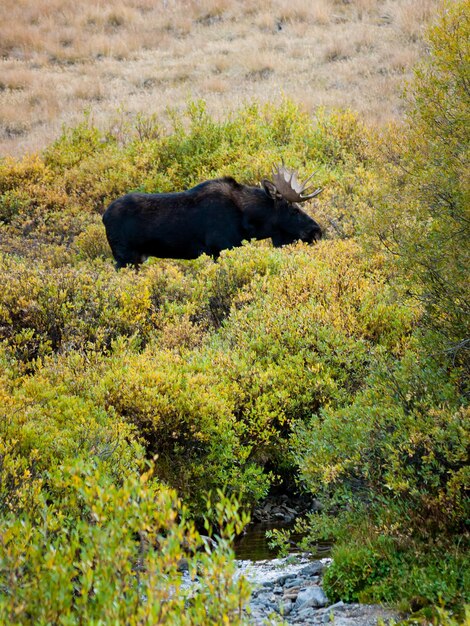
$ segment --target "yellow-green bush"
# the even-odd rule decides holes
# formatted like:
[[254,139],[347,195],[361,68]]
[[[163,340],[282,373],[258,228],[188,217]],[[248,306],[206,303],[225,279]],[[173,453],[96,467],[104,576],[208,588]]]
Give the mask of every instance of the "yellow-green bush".
[[[396,293],[384,284],[385,277],[380,268],[381,260],[367,258],[355,242],[339,241],[313,247],[299,245],[283,250],[281,268],[273,275],[260,276],[240,292],[233,302],[231,314],[212,344],[222,356],[222,366],[240,385],[237,413],[245,431],[246,440],[259,441],[264,445],[252,454],[261,459],[286,460],[286,446],[291,423],[296,419],[306,419],[321,406],[335,405],[342,399],[347,398],[361,385],[373,359],[374,350],[382,345],[398,354],[413,324],[414,312],[407,306],[396,306]],[[213,355],[212,360],[217,365],[217,360]]]
[[143,435],[148,449],[157,456],[155,463],[157,475],[168,484],[177,488],[197,514],[208,491],[222,485],[241,496],[247,504],[254,503],[266,493],[267,483],[262,467],[250,460],[250,451],[258,442],[242,442],[237,431],[235,404],[237,400],[237,386],[210,365],[191,362],[199,354],[192,354],[184,357],[168,352],[148,350],[139,355],[120,353],[114,358],[100,385],[104,393],[104,401],[122,418],[136,425],[138,432]]
[[[61,427],[68,442],[80,442],[80,420],[73,415],[89,415],[91,434],[94,421],[100,415],[104,424],[116,418],[135,427],[150,455],[157,454],[156,476],[179,490],[196,512],[208,489],[224,485],[249,504],[266,494],[270,474],[263,474],[265,467],[291,468],[286,455],[291,424],[294,419],[306,419],[321,406],[335,404],[361,386],[376,346],[383,346],[400,354],[402,340],[409,334],[415,315],[409,307],[393,305],[396,295],[386,284],[379,257],[368,259],[355,242],[340,241],[310,248],[301,244],[282,251],[252,244],[223,254],[218,264],[205,257],[190,263],[155,261],[138,274],[130,270],[115,272],[110,263],[98,260],[58,269],[5,257],[1,268],[8,288],[4,292],[1,312],[5,347],[32,375],[23,383],[22,390],[41,390],[46,396],[34,396],[30,424],[38,426],[56,414],[61,416],[59,427],[50,424],[47,432],[50,442],[61,442]],[[64,447],[64,455],[74,456],[74,448]],[[124,337],[133,338],[129,345],[118,343]],[[61,391],[58,400],[51,397],[52,390]],[[31,439],[43,437],[33,429]],[[31,285],[25,294],[22,284]],[[86,373],[91,362],[94,371]]]
[[[61,491],[52,505],[47,491],[39,495],[41,522],[38,526],[26,514],[20,518],[6,514],[0,522],[0,621],[11,624],[111,624],[122,623],[140,625],[151,623],[198,624],[245,623],[243,607],[248,598],[249,588],[244,578],[233,579],[235,569],[230,543],[246,521],[236,516],[232,501],[222,500],[225,511],[217,515],[221,524],[216,549],[196,553],[206,545],[187,517],[175,493],[152,485],[150,472],[129,477],[117,485],[99,464],[75,462],[67,468],[61,468],[52,479]],[[197,592],[184,583],[179,569],[182,559],[186,560],[191,581],[198,575]],[[67,511],[80,511],[73,519]]]
[[[99,353],[83,355],[74,352],[65,357],[51,359],[32,376],[21,378],[15,364],[5,352],[1,352],[0,399],[0,622],[15,624],[55,623],[59,624],[123,622],[138,625],[160,620],[170,623],[243,623],[242,609],[247,599],[248,587],[243,579],[233,580],[234,567],[231,546],[235,533],[240,532],[247,519],[237,516],[234,503],[224,498],[210,511],[212,527],[219,530],[217,550],[198,552],[204,545],[175,494],[157,483],[151,471],[142,472],[144,465],[143,449],[132,427],[120,419],[111,406],[104,408],[96,402],[106,360]],[[196,593],[183,585],[179,567],[182,559],[187,559],[191,577],[200,576]]]

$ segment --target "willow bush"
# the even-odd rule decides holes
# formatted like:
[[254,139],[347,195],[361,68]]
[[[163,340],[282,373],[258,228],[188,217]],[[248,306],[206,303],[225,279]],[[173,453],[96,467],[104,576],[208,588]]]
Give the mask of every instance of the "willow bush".
[[470,70],[470,53],[468,42],[470,23],[468,0],[445,3],[439,19],[428,31],[429,54],[416,69],[414,81],[407,87],[407,115],[404,128],[391,130],[382,146],[385,157],[377,154],[377,164],[383,173],[383,185],[376,191],[374,201],[375,211],[366,215],[366,229],[388,249],[401,279],[422,304],[425,315],[422,324],[436,332],[442,343],[441,348],[452,351],[458,362],[468,365],[469,315],[468,283],[470,198],[468,129],[470,125],[470,97],[468,85]]
[[[37,496],[41,519],[39,525],[26,513],[21,519],[7,514],[1,519],[0,596],[0,616],[3,623],[16,624],[105,624],[124,623],[137,625],[150,623],[191,624],[246,623],[243,607],[249,596],[249,587],[243,578],[234,579],[235,568],[231,546],[235,534],[240,532],[247,520],[236,515],[233,502],[222,498],[221,503],[225,512],[219,518],[223,525],[217,538],[217,549],[211,550],[189,520],[174,492],[159,487],[151,479],[151,472],[129,477],[118,485],[99,464],[82,461],[59,468],[54,478],[62,493],[51,502],[51,495],[45,491]],[[184,582],[180,572],[183,560],[189,573]]]

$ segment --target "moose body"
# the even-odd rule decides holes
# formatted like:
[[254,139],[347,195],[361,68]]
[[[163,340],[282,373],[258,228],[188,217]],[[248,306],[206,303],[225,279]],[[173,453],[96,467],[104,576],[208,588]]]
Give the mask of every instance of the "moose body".
[[205,253],[216,259],[222,250],[239,246],[244,240],[272,238],[273,244],[278,247],[299,240],[310,243],[321,237],[321,230],[318,224],[295,203],[285,199],[271,181],[264,181],[261,188],[247,186],[237,183],[233,178],[227,177],[204,182],[189,190],[177,193],[148,194],[134,193],[126,195],[116,200],[108,207],[103,216],[107,237],[118,268],[131,264],[138,266],[150,256],[179,259],[193,259]]

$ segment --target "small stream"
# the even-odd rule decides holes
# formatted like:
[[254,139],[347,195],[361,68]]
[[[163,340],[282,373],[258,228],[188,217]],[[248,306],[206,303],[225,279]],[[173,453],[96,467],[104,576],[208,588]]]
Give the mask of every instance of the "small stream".
[[[325,558],[330,550],[331,546],[321,546],[318,553],[299,553],[298,543],[303,535],[292,533],[291,538],[291,547],[288,556],[279,559],[275,550],[270,549],[266,532],[273,529],[288,530],[293,528],[294,522],[287,523],[283,522],[256,522],[249,525],[234,547],[238,566],[238,575],[242,575],[254,585],[249,609],[251,617],[250,622],[255,625],[262,624],[273,624],[272,615],[282,613],[286,619],[288,613],[293,612],[294,602],[289,597],[297,597],[301,592],[300,585],[319,582],[319,576],[329,559]],[[316,588],[318,607],[327,604],[327,598],[320,587]],[[298,586],[295,590],[291,585]],[[287,584],[289,589],[283,587]],[[292,623],[287,618],[287,623]]]
[[[275,559],[278,555],[277,551],[270,549],[266,535],[267,531],[276,529],[283,530],[293,529],[293,523],[288,524],[284,523],[253,523],[247,526],[242,537],[238,539],[234,547],[236,560],[244,561],[248,560],[253,562]],[[316,551],[311,554],[311,559],[320,559],[329,556],[331,549],[331,544],[325,543],[319,543]],[[292,542],[289,553],[298,553],[299,549],[296,543],[301,540],[302,535],[293,533],[291,537]]]
[[329,600],[322,586],[323,573],[330,563],[331,544],[319,544],[316,551],[301,553],[296,543],[303,537],[294,535],[290,554],[282,558],[276,558],[276,554],[270,549],[265,534],[267,530],[292,528],[292,523],[263,523],[257,522],[249,525],[235,547],[235,554],[238,566],[237,576],[244,576],[253,586],[250,600],[245,616],[251,626],[264,626],[282,623],[294,626],[322,626],[330,622],[343,626],[376,626],[380,620],[389,625],[396,623],[400,616],[394,611],[379,605],[346,604],[341,601],[333,603]]
[[[298,542],[303,536],[293,534],[290,554],[282,558],[277,558],[276,552],[270,549],[266,537],[266,531],[276,529],[292,529],[293,523],[282,522],[256,522],[249,525],[234,547],[237,569],[235,577],[244,576],[252,585],[251,597],[244,611],[245,618],[251,626],[264,626],[282,623],[294,626],[322,626],[333,621],[342,626],[376,626],[380,618],[390,626],[400,617],[396,612],[379,605],[346,604],[341,601],[332,604],[322,587],[322,575],[331,562],[331,544],[324,543],[318,545],[316,550],[305,553],[299,552]],[[186,582],[182,585],[197,590],[197,584],[185,571]]]

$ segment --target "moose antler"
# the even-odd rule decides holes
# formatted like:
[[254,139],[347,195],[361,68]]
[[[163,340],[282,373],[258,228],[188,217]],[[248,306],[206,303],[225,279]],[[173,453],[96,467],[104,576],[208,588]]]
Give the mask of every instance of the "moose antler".
[[275,168],[273,166],[273,183],[276,189],[277,193],[289,202],[303,202],[316,196],[322,191],[322,188],[318,188],[311,193],[305,194],[309,182],[316,172],[314,172],[302,183],[299,182],[297,172],[285,167],[283,163]]

